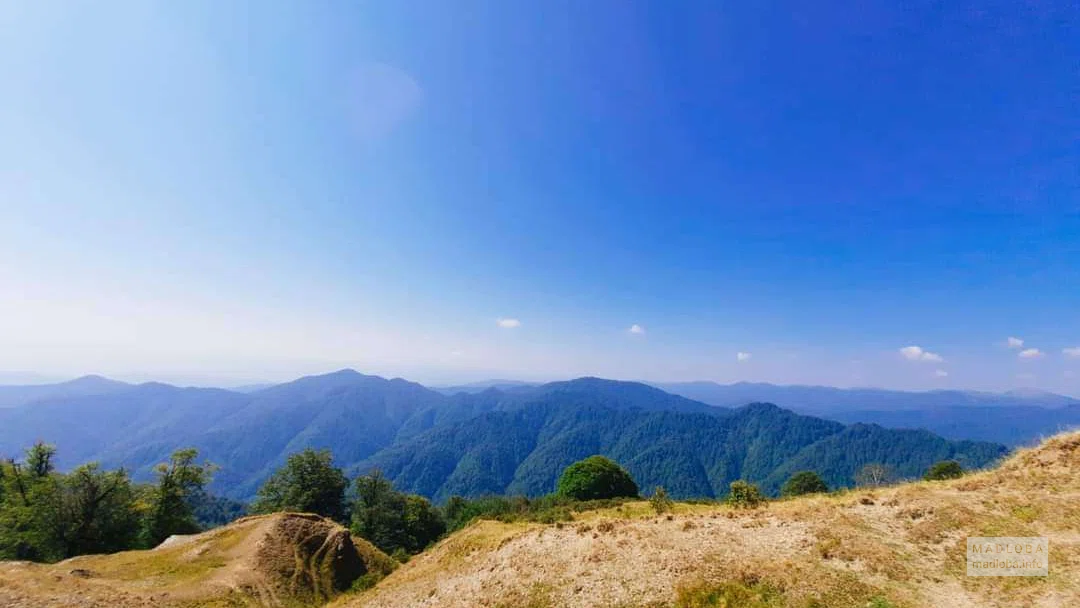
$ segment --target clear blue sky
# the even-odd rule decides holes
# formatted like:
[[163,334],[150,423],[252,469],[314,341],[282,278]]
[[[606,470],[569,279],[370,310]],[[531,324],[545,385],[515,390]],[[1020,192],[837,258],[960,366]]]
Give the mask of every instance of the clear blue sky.
[[437,383],[494,376],[540,379],[592,374],[618,378],[746,380],[919,388],[1036,386],[1080,395],[1080,344],[1080,9],[1075,2],[794,2],[466,1],[456,2],[7,2],[0,11],[0,369],[62,375],[97,372],[126,377],[246,380],[279,379],[343,366]]

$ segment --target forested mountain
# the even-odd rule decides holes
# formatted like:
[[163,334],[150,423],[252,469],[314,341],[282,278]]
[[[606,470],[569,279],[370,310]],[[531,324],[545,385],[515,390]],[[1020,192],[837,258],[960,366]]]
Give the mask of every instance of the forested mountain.
[[45,399],[67,398],[84,396],[112,394],[130,388],[131,385],[99,376],[89,375],[64,382],[48,384],[18,385],[0,385],[0,408],[14,407]]
[[730,482],[739,478],[761,483],[766,492],[775,493],[784,480],[795,470],[818,470],[832,487],[852,485],[854,475],[864,464],[886,463],[897,478],[916,477],[938,459],[957,459],[966,467],[983,466],[1006,454],[1002,445],[973,442],[950,442],[925,431],[893,431],[865,424],[850,428],[838,423],[799,415],[770,404],[750,404],[730,414],[719,409],[715,414],[631,409],[617,410],[595,405],[577,406],[543,403],[513,411],[493,412],[462,423],[442,426],[382,451],[355,467],[360,472],[379,468],[400,488],[442,500],[452,495],[515,494],[538,495],[553,491],[557,475],[572,462],[593,454],[604,454],[625,466],[644,489],[662,485],[675,497],[712,497],[724,494]]
[[337,463],[352,470],[384,469],[400,488],[437,498],[458,494],[508,493],[539,494],[551,491],[556,474],[571,462],[596,453],[608,455],[628,467],[645,489],[662,484],[675,496],[712,496],[722,493],[730,480],[744,478],[765,483],[765,490],[776,490],[775,472],[794,460],[819,466],[833,484],[847,484],[857,467],[867,462],[894,462],[898,475],[916,475],[945,453],[969,466],[982,465],[1003,453],[1001,446],[950,443],[928,434],[897,433],[881,429],[869,434],[854,434],[834,450],[823,449],[821,441],[844,436],[844,425],[761,404],[734,409],[714,407],[642,384],[592,378],[447,395],[401,379],[391,380],[346,370],[303,378],[247,394],[219,389],[181,388],[153,383],[132,386],[113,394],[50,399],[0,411],[0,454],[12,455],[39,439],[58,445],[61,469],[95,459],[107,467],[127,467],[137,479],[149,477],[150,468],[179,447],[195,447],[204,458],[221,465],[210,490],[234,498],[251,498],[260,483],[292,453],[311,447],[332,449]]

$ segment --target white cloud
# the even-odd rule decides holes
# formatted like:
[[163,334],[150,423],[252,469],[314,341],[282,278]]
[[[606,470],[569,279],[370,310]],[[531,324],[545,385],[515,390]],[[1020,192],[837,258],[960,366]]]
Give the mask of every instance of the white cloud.
[[1020,338],[1009,336],[1006,341],[1007,348],[1014,349],[1021,348],[1024,344],[1024,340]]
[[504,328],[516,328],[521,326],[520,320],[513,318],[499,318],[497,321],[498,326]]
[[1034,359],[1041,358],[1045,356],[1043,352],[1036,348],[1029,348],[1023,350],[1018,353],[1018,357],[1025,359]]
[[905,347],[899,349],[900,354],[906,359],[911,361],[934,362],[943,362],[944,360],[940,355],[925,350],[918,346],[913,345]]
[[737,353],[737,362],[744,362],[748,360],[752,357],[752,354],[748,352],[743,352],[741,351]]
[[1035,380],[1035,375],[1031,373],[1020,373],[1015,375],[1017,379],[1023,381],[1031,381]]
[[1075,347],[1070,347],[1062,349],[1062,354],[1067,357],[1072,358],[1080,358],[1080,345]]
[[645,328],[638,324],[634,324],[628,329],[629,333],[634,334],[645,334]]
[[942,378],[946,377],[949,375],[947,371],[939,369],[934,372],[935,377]]
[[464,355],[464,352],[460,350],[454,350],[450,352],[450,355],[454,357],[459,357]]

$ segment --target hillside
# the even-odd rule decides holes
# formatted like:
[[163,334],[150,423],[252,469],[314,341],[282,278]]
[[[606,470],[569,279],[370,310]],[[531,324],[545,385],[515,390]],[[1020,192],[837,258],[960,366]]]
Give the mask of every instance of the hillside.
[[741,382],[727,385],[710,382],[686,382],[656,385],[669,392],[721,407],[735,407],[751,402],[772,402],[799,413],[840,421],[846,424],[861,423],[878,424],[889,428],[924,429],[949,439],[988,441],[1013,446],[1031,445],[1048,436],[1080,427],[1080,399],[1038,390],[1017,390],[1000,393],[955,390],[901,391],[867,388],[840,388],[819,386],[779,385]]
[[[1046,608],[1072,606],[1080,595],[1080,468],[1080,432],[1054,437],[1036,449],[1015,454],[999,468],[947,482],[926,482],[776,502],[756,510],[738,510],[723,506],[678,504],[671,516],[656,516],[644,502],[579,515],[568,524],[477,522],[407,563],[367,593],[344,596],[331,605],[337,608],[396,608],[400,606],[454,608],[529,606],[533,608],[650,607],[725,605],[754,608],[819,606],[832,608],[897,607],[1038,606]],[[964,540],[966,536],[1049,536],[1051,575],[1045,578],[978,578],[965,576]],[[695,604],[710,593],[731,604]]]
[[796,461],[822,471],[832,486],[848,485],[857,468],[869,462],[889,463],[900,478],[918,475],[937,459],[958,458],[966,466],[984,466],[1005,452],[1000,445],[945,441],[928,433],[877,430],[859,433],[832,454],[817,443],[844,430],[843,424],[793,413],[774,406],[759,405],[735,410],[715,407],[638,383],[585,378],[530,387],[445,395],[403,379],[386,379],[346,370],[305,378],[246,394],[219,389],[183,388],[150,382],[112,394],[50,399],[0,411],[0,455],[15,455],[38,439],[57,445],[60,469],[95,460],[107,468],[126,467],[138,480],[150,477],[152,467],[180,447],[195,447],[203,458],[221,465],[209,490],[239,500],[250,498],[267,476],[291,454],[309,447],[332,449],[337,464],[353,472],[382,468],[400,488],[440,500],[454,494],[517,493],[535,495],[550,492],[557,474],[572,461],[597,453],[608,455],[628,466],[645,489],[661,484],[678,497],[722,495],[730,481],[741,477],[761,482],[770,493],[778,489],[785,464]]
[[0,385],[0,408],[11,408],[46,399],[53,399],[112,394],[130,388],[129,384],[94,375],[88,375],[65,382],[42,384],[20,385]]
[[362,539],[352,538],[346,529],[320,517],[301,514],[279,514],[242,519],[228,526],[190,537],[172,537],[154,550],[76,557],[50,566],[25,562],[0,562],[0,606],[31,608],[70,606],[121,608],[160,606],[318,606],[348,588],[354,580],[368,572],[389,573],[394,562]]
[[755,404],[735,410],[689,411],[644,411],[640,409],[612,409],[599,402],[538,399],[515,411],[492,412],[457,424],[443,425],[381,451],[356,466],[357,471],[379,469],[400,488],[444,501],[452,495],[521,494],[533,496],[553,492],[558,474],[570,463],[593,454],[609,456],[627,468],[644,490],[663,485],[674,497],[722,497],[731,481],[745,479],[760,483],[766,491],[773,494],[792,472],[808,469],[819,471],[832,488],[852,485],[855,472],[868,463],[886,463],[898,478],[916,477],[937,460],[956,459],[969,468],[987,465],[1006,453],[1002,445],[973,442],[950,442],[925,431],[901,431],[866,425],[845,426],[835,422],[799,415],[770,404]]

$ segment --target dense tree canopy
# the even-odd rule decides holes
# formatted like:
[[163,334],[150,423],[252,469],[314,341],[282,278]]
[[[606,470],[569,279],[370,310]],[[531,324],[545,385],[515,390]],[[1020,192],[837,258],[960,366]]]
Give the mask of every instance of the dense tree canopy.
[[285,510],[314,513],[340,521],[346,521],[346,507],[345,491],[348,485],[348,480],[342,471],[333,465],[333,457],[329,450],[316,451],[310,448],[289,456],[285,465],[274,473],[258,491],[258,498],[252,506],[253,513],[266,513]]
[[613,461],[602,456],[592,456],[575,463],[565,469],[557,484],[557,495],[580,500],[593,500],[626,497],[637,497],[639,488],[628,472]]
[[442,516],[427,499],[417,495],[408,495],[395,490],[391,482],[377,470],[370,474],[358,477],[355,482],[356,497],[353,506],[351,530],[387,553],[402,551],[413,554],[421,551],[441,536],[446,530],[446,523]]
[[132,483],[125,469],[105,470],[97,463],[87,463],[65,474],[55,472],[53,464],[56,448],[38,442],[27,451],[22,462],[10,459],[0,464],[0,559],[25,559],[39,561],[54,561],[88,553],[106,553],[136,548],[151,547],[170,534],[200,531],[186,498],[201,491],[211,473],[207,465],[195,465],[196,452],[191,450],[176,451],[169,463],[158,467],[158,484],[138,486]]
[[954,479],[963,476],[964,472],[962,467],[956,460],[946,460],[935,463],[927,472],[923,478],[928,481],[935,480],[941,480]]
[[827,486],[817,473],[810,471],[801,471],[793,475],[784,485],[781,490],[781,496],[796,496],[815,493],[824,493],[829,491]]

